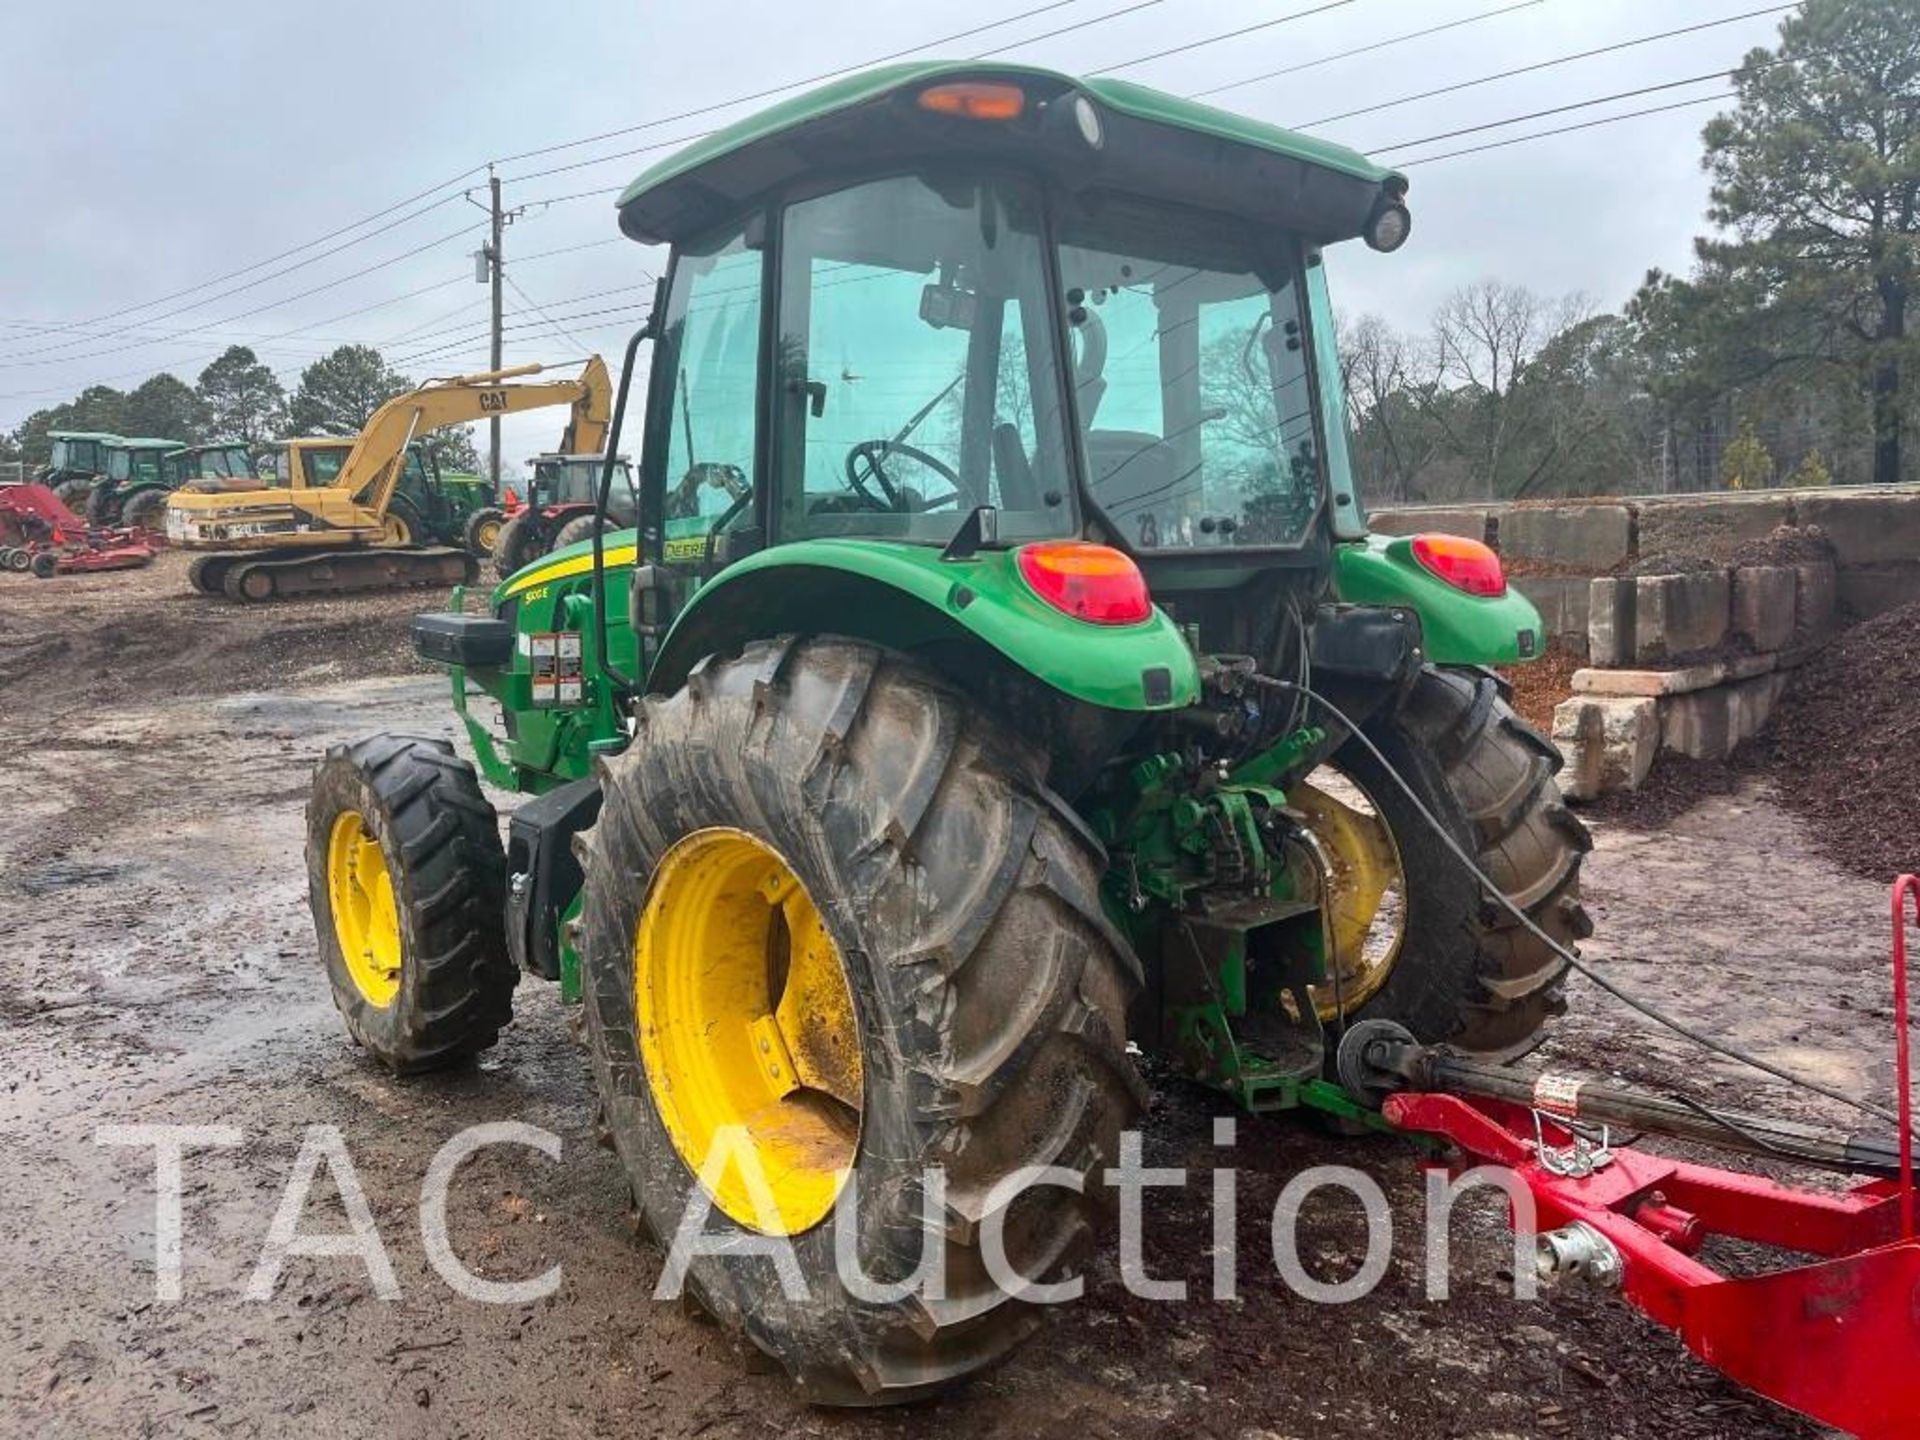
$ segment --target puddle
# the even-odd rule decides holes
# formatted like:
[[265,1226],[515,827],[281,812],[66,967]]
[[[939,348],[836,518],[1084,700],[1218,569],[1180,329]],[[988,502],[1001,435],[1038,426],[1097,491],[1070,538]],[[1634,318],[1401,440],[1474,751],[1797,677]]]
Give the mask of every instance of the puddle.
[[70,861],[49,861],[23,869],[13,879],[14,887],[30,896],[38,897],[68,889],[98,885],[117,880],[135,872],[138,867],[121,864],[104,864]]

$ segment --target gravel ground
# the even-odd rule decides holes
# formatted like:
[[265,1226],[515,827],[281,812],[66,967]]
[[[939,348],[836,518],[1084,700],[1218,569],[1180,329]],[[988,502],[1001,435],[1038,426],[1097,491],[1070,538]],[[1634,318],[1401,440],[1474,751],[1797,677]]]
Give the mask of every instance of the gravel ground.
[[[1362,1304],[1313,1306],[1280,1287],[1263,1242],[1275,1194],[1303,1166],[1350,1163],[1378,1180],[1401,1216],[1418,1216],[1423,1182],[1410,1149],[1396,1140],[1338,1141],[1289,1120],[1239,1123],[1241,1290],[1235,1301],[1210,1298],[1212,1214],[1204,1181],[1148,1201],[1150,1272],[1193,1281],[1189,1302],[1153,1305],[1126,1294],[1110,1261],[1096,1262],[1086,1300],[1065,1310],[1008,1365],[933,1406],[874,1415],[815,1412],[681,1307],[648,1302],[660,1262],[627,1232],[624,1186],[613,1158],[592,1143],[590,1081],[555,993],[529,981],[503,1044],[470,1069],[405,1082],[386,1077],[354,1050],[333,1013],[306,917],[300,812],[311,762],[327,742],[381,728],[453,734],[441,679],[415,673],[403,637],[420,595],[245,610],[187,597],[173,556],[140,575],[0,584],[0,714],[14,745],[0,833],[0,980],[0,1279],[0,1434],[501,1436],[1166,1437],[1809,1437],[1819,1432],[1724,1383],[1619,1303],[1576,1292],[1516,1303],[1501,1278],[1513,1255],[1493,1205],[1462,1207],[1450,1301],[1424,1299],[1419,1226],[1401,1226],[1387,1282]],[[1883,891],[1828,862],[1765,786],[1749,779],[1650,833],[1601,822],[1587,892],[1600,930],[1588,953],[1611,974],[1711,1029],[1860,1093],[1889,1094]],[[380,1300],[355,1260],[297,1259],[269,1301],[242,1298],[306,1125],[338,1126],[396,1269],[400,1298]],[[1836,1117],[1669,1041],[1580,985],[1547,1053],[1564,1064],[1822,1120]],[[510,1149],[489,1150],[462,1167],[450,1211],[456,1252],[496,1279],[565,1267],[558,1293],[530,1306],[484,1306],[455,1296],[427,1265],[415,1207],[434,1150],[465,1125],[523,1119],[563,1137],[561,1162]],[[183,1299],[155,1300],[151,1157],[94,1143],[97,1126],[163,1122],[237,1126],[241,1144],[187,1157]],[[1214,1163],[1212,1097],[1167,1081],[1146,1124],[1149,1162],[1198,1168]],[[1307,1207],[1301,1254],[1323,1279],[1349,1274],[1366,1246],[1357,1211],[1329,1193]],[[307,1234],[345,1226],[324,1178],[302,1225]]]

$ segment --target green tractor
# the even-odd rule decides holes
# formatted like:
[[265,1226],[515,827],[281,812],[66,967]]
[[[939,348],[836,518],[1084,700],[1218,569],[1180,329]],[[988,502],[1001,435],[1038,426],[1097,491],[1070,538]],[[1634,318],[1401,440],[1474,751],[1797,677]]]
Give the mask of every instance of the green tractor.
[[51,488],[62,502],[84,516],[88,497],[96,481],[106,473],[109,449],[124,442],[121,436],[104,432],[51,431],[49,461],[34,477],[36,481]]
[[50,431],[50,460],[37,478],[54,490],[59,499],[80,517],[92,519],[95,495],[134,486],[162,483],[164,459],[184,449],[185,441],[161,438],[130,438],[111,433]]
[[[711,135],[645,173],[619,199],[621,230],[673,252],[651,320],[630,343],[607,455],[617,455],[638,346],[653,344],[640,447],[638,524],[547,555],[468,605],[414,622],[419,653],[445,662],[479,772],[444,742],[383,734],[327,753],[307,809],[311,907],[334,994],[354,1038],[396,1072],[444,1065],[494,1043],[522,973],[581,1003],[604,1140],[619,1154],[643,1229],[666,1241],[690,1213],[722,1239],[688,1261],[686,1291],[825,1404],[884,1404],[934,1393],[1005,1356],[1039,1321],[1037,1299],[990,1263],[988,1239],[1031,1281],[1075,1273],[1100,1206],[1101,1176],[1147,1099],[1131,1046],[1258,1114],[1304,1107],[1347,1129],[1381,1122],[1335,1081],[1334,1046],[1348,1026],[1383,1019],[1481,1060],[1522,1055],[1561,1006],[1562,955],[1590,930],[1578,896],[1585,832],[1559,801],[1554,746],[1515,716],[1493,670],[1536,654],[1542,626],[1484,546],[1447,537],[1371,536],[1350,471],[1323,249],[1356,238],[1387,252],[1407,238],[1406,181],[1349,150],[1126,83],[1002,65],[919,63],[845,79]],[[838,1244],[877,1282],[907,1277],[932,1246],[945,1290],[880,1297],[838,1278]],[[788,1246],[809,1298],[786,1297],[763,1249]],[[1462,855],[1528,914],[1552,945],[1495,906]],[[524,796],[502,837],[480,779]]]
[[107,470],[92,487],[86,503],[86,517],[97,526],[135,525],[164,534],[167,497],[182,486],[209,489],[246,489],[258,486],[253,459],[245,444],[229,443],[185,446],[173,441],[134,439],[122,442],[123,447],[109,452]]
[[[498,512],[491,483],[483,476],[466,472],[442,471],[429,445],[415,440],[407,446],[406,460],[386,511],[403,544],[464,546],[483,559],[491,555],[491,541],[498,535]],[[334,485],[354,447],[356,437],[319,436],[279,441],[265,461],[267,484],[319,490]]]

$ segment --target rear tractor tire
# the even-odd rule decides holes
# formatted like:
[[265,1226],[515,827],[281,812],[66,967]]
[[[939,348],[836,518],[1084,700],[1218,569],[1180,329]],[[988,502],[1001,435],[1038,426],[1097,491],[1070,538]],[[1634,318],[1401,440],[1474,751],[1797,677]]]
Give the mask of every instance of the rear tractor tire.
[[428,537],[427,527],[415,507],[403,499],[395,498],[390,503],[383,521],[382,544],[395,547],[411,546],[423,543]]
[[[704,1202],[705,1252],[688,1261],[687,1290],[701,1309],[778,1361],[812,1403],[873,1406],[929,1396],[1000,1360],[1040,1324],[1032,1298],[996,1287],[981,1256],[991,1191],[1023,1166],[1057,1166],[1086,1181],[1083,1194],[1056,1183],[990,1202],[1013,1268],[1032,1281],[1074,1274],[1091,1234],[1104,1168],[1146,1097],[1125,1050],[1125,1011],[1141,980],[1136,959],[1100,911],[1100,853],[985,713],[920,666],[862,643],[782,640],[752,644],[738,659],[705,661],[676,695],[646,700],[632,745],[603,764],[601,816],[579,843],[585,874],[581,941],[587,1036],[605,1123],[636,1197],[639,1228],[667,1242]],[[945,1297],[858,1298],[842,1286],[834,1261],[837,1235],[876,1283],[909,1279],[923,1255],[944,1265]],[[770,1234],[787,1242],[807,1295],[786,1295],[761,1248]],[[922,1224],[924,1175],[944,1170],[945,1210]],[[698,1176],[729,1138],[736,1142],[710,1191]],[[766,1179],[762,1192],[743,1177],[750,1159]]]
[[599,527],[595,515],[579,515],[566,522],[555,535],[551,549],[558,550],[580,543],[591,540]]
[[315,773],[306,814],[310,908],[335,1001],[354,1039],[382,1064],[401,1074],[441,1068],[492,1046],[509,1019],[518,973],[509,956],[504,929],[506,866],[496,815],[470,767],[446,741],[400,735],[380,735],[330,749]]
[[165,534],[168,492],[157,490],[148,490],[136,495],[122,510],[120,522],[127,526],[141,528],[157,534]]
[[[1363,791],[1375,814],[1366,818],[1312,789],[1300,801],[1333,859],[1337,883],[1372,894],[1363,877],[1372,869],[1396,870],[1400,896],[1395,935],[1348,1013],[1349,1020],[1390,1020],[1405,1026],[1421,1040],[1496,1064],[1519,1058],[1540,1044],[1547,1021],[1563,1012],[1566,961],[1522,924],[1466,871],[1371,752],[1351,739],[1334,757],[1334,766]],[[1429,668],[1399,710],[1367,727],[1367,735],[1479,869],[1548,935],[1569,950],[1593,931],[1580,899],[1579,872],[1592,838],[1563,802],[1553,778],[1562,763],[1556,746],[1512,712],[1503,683],[1487,672]],[[1340,951],[1349,956],[1368,927],[1366,910],[1342,924],[1339,900],[1334,907]]]
[[86,520],[96,482],[90,479],[70,479],[55,486],[55,496],[80,519]]
[[505,580],[545,552],[543,520],[535,510],[528,508],[507,520],[501,528],[492,551],[495,571],[500,579]]

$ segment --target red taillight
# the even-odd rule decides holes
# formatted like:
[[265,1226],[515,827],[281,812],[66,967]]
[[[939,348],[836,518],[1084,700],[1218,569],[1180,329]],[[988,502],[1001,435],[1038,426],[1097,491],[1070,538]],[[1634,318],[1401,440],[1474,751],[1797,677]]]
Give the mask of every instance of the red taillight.
[[976,82],[959,82],[935,86],[921,92],[916,99],[920,108],[936,113],[979,120],[1006,121],[1017,118],[1024,109],[1025,95],[1018,86],[1004,83]]
[[1415,536],[1411,543],[1413,555],[1423,567],[1446,583],[1468,594],[1489,598],[1501,596],[1506,592],[1507,584],[1499,557],[1489,546],[1471,539],[1441,534]]
[[1152,607],[1144,577],[1131,559],[1122,552],[1103,545],[1078,542],[1031,544],[1016,552],[1018,568],[1032,590],[1050,606],[1074,618],[1098,624],[1117,625],[1137,623],[1150,617]]

